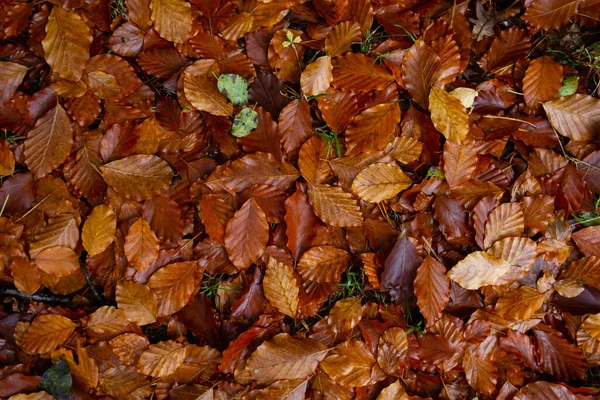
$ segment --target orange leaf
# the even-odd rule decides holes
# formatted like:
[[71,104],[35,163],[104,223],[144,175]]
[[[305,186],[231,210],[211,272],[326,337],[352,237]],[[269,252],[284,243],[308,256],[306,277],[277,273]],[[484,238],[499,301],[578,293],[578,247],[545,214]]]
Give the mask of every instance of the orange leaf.
[[42,41],[42,45],[46,61],[60,77],[69,80],[76,81],[80,80],[86,65],[90,57],[90,47],[92,43],[92,36],[88,26],[77,13],[65,9],[59,6],[53,7],[45,27],[46,35]]
[[333,349],[321,364],[321,368],[337,383],[343,386],[350,387],[367,386],[371,381],[371,372],[377,361],[364,342],[356,340],[350,340],[340,344]]
[[464,142],[447,141],[444,145],[444,152],[443,156],[444,164],[444,173],[451,190],[470,180],[477,168],[478,157],[477,156],[477,149],[474,142],[466,139]]
[[66,341],[77,327],[71,320],[63,316],[56,314],[44,314],[36,317],[26,330],[21,341],[21,346],[27,353],[34,354],[45,354],[55,349]]
[[197,292],[202,279],[201,270],[197,262],[187,261],[189,262],[179,262],[167,265],[161,268],[151,276],[148,282],[148,286],[154,293],[158,301],[158,316],[166,316],[174,314],[183,308],[189,301],[193,295]]
[[199,209],[206,232],[212,240],[220,244],[224,244],[225,232],[227,224],[232,218],[234,216],[235,210],[230,202],[220,196],[209,194],[201,197],[199,205]]
[[269,238],[269,228],[264,211],[262,210],[254,199],[250,199],[237,211],[227,225],[225,233],[225,246],[228,255],[233,264],[240,270],[246,269],[263,255]]
[[183,0],[150,0],[151,18],[154,24],[154,28],[158,32],[160,36],[169,41],[177,43],[184,43],[189,37],[193,20],[191,7],[190,3]]
[[236,374],[237,381],[253,380],[262,385],[270,384],[276,381],[287,379],[305,379],[314,374],[319,363],[325,356],[328,350],[321,344],[312,340],[295,338],[286,333],[282,333],[263,343],[250,356],[241,375]]
[[313,96],[325,93],[330,86],[330,83],[332,79],[332,68],[330,56],[323,56],[318,58],[307,66],[302,73],[300,78],[302,92],[307,96]]
[[546,103],[543,106],[552,125],[560,134],[576,141],[582,141],[591,140],[595,138],[600,127],[600,100],[591,96],[582,94],[576,94],[566,97],[561,97]]
[[373,58],[366,56],[362,54],[349,52],[344,55],[335,58],[333,65],[333,77],[332,86],[341,90],[354,90],[359,91],[382,90],[386,87],[394,82],[393,76],[384,68],[378,65]]
[[380,336],[377,351],[377,361],[379,365],[386,374],[393,376],[401,376],[403,370],[406,366],[406,358],[409,350],[408,333],[401,328],[397,327],[393,327],[388,329]]
[[148,199],[156,195],[166,191],[170,184],[173,173],[168,164],[162,159],[154,155],[144,155],[143,154],[130,156],[116,161],[111,162],[100,167],[101,172],[107,184],[113,188],[118,193],[128,198],[137,200]]
[[355,22],[349,21],[345,21],[336,25],[327,35],[325,42],[325,50],[331,58],[333,58],[342,55],[348,48],[351,44],[360,40],[362,36],[360,26]]
[[101,253],[113,242],[116,229],[116,217],[112,208],[108,206],[101,204],[102,205],[96,206],[85,222],[83,227],[81,236],[84,248],[87,250],[89,255],[93,256]]
[[357,175],[352,184],[352,191],[363,200],[374,203],[378,203],[392,198],[410,186],[412,182],[400,168],[396,164],[374,163],[365,168]]
[[58,278],[69,275],[80,268],[77,254],[70,248],[62,246],[56,246],[54,247],[48,248],[40,252],[36,257],[34,261],[38,268],[48,274]]
[[522,17],[529,24],[538,28],[546,30],[550,30],[558,28],[566,24],[571,18],[575,16],[576,12],[583,2],[582,0],[534,0],[529,3],[525,13]]
[[138,218],[130,227],[125,239],[124,248],[125,255],[127,259],[137,270],[142,271],[148,269],[157,258],[159,251],[159,242],[149,225],[143,218]]
[[348,266],[349,256],[346,251],[329,246],[321,246],[312,248],[303,254],[297,266],[297,272],[306,280],[317,282],[338,282],[342,274]]
[[523,81],[523,91],[525,100],[528,106],[532,108],[537,108],[542,103],[553,99],[561,88],[563,77],[563,69],[561,65],[547,56],[543,56],[533,60],[527,69]]
[[157,300],[155,295],[148,286],[134,282],[124,281],[117,284],[115,298],[119,309],[123,310],[129,321],[134,322],[141,326],[155,322],[158,311]]
[[400,109],[398,103],[383,103],[367,109],[355,117],[354,121],[347,128],[345,137],[346,139],[347,150],[346,155],[355,155],[363,152],[383,150],[386,144],[392,140],[396,133],[401,115]]
[[35,263],[23,257],[15,257],[11,265],[11,275],[12,275],[15,287],[21,292],[32,296],[42,285],[40,271]]
[[346,192],[339,187],[321,184],[317,185],[309,185],[308,190],[308,194],[309,200],[313,207],[315,214],[324,222],[332,226],[345,227],[356,226],[360,226],[363,221],[362,213],[357,201],[352,194]]
[[70,153],[73,143],[73,132],[71,120],[64,109],[58,103],[54,108],[50,110],[39,119],[32,130],[28,132],[27,137],[24,143],[24,150],[25,162],[31,171],[35,174],[38,179],[47,175],[64,162]]
[[157,343],[152,345],[140,355],[137,365],[137,370],[142,373],[156,378],[163,377],[170,375],[178,369],[183,364],[186,354],[186,346],[171,340]]
[[451,290],[450,281],[446,275],[446,269],[443,264],[431,256],[428,256],[421,264],[418,270],[414,283],[415,296],[420,310],[427,322],[427,326],[433,325],[437,320],[441,318],[443,309],[449,300]]
[[295,99],[283,108],[279,117],[279,127],[282,137],[282,143],[284,150],[288,153],[292,152],[303,143],[305,139],[311,135],[312,131],[312,118],[310,114],[310,107],[307,102],[300,99]]

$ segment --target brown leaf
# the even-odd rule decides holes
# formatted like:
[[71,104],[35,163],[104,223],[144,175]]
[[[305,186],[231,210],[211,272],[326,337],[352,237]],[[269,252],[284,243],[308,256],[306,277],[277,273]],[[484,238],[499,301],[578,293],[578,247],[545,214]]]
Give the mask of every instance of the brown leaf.
[[90,256],[97,255],[101,253],[113,242],[116,230],[116,217],[112,208],[102,204],[95,207],[87,219],[83,226],[81,237],[84,247]]
[[516,236],[520,235],[524,229],[524,221],[523,212],[517,203],[507,203],[506,204],[502,204],[491,211],[485,226],[484,248],[488,248],[495,242],[505,237]]
[[22,82],[28,70],[26,66],[12,62],[2,61],[0,64],[0,106],[2,106],[11,99]]
[[196,110],[207,112],[216,116],[230,116],[233,112],[233,105],[227,101],[226,97],[222,95],[218,89],[216,80],[211,76],[204,75],[198,72],[193,64],[184,71],[184,90],[185,96]]
[[529,321],[542,305],[544,300],[544,294],[540,293],[535,289],[525,286],[510,291],[498,299],[494,309],[496,314],[506,319],[516,321]]
[[44,314],[36,317],[29,326],[25,332],[21,340],[21,346],[28,354],[45,354],[55,349],[66,341],[77,326],[69,319],[63,316],[55,314]]
[[530,383],[520,389],[519,392],[515,394],[514,399],[517,400],[555,400],[559,399],[564,400],[576,400],[578,397],[569,391],[566,387],[561,384],[545,382],[546,381],[539,381],[537,382]]
[[156,296],[158,303],[158,316],[165,316],[174,314],[183,308],[197,291],[199,287],[202,277],[201,271],[197,262],[190,261],[186,262],[179,262],[167,265],[160,269],[151,276],[148,282],[148,286]]
[[563,70],[561,65],[547,56],[543,56],[533,60],[527,69],[523,81],[523,91],[525,100],[528,106],[532,108],[537,108],[540,104],[553,99],[557,94],[562,85],[563,75]]
[[371,382],[371,373],[372,369],[377,362],[365,343],[357,340],[349,340],[335,347],[321,363],[321,368],[337,383],[345,387],[366,386]]
[[358,23],[350,21],[345,21],[336,25],[327,35],[325,42],[325,50],[331,58],[333,58],[342,55],[352,43],[359,41],[361,38],[361,30]]
[[136,200],[148,199],[154,196],[166,191],[171,181],[173,173],[168,164],[162,159],[153,155],[143,155],[135,155],[111,162],[100,167],[101,172],[107,184],[118,193],[128,198]]
[[400,380],[396,380],[396,381],[383,389],[377,398],[377,400],[409,400],[409,395],[407,394],[405,389],[400,382]]
[[525,13],[522,18],[531,25],[544,30],[549,30],[558,28],[565,24],[576,14],[577,10],[582,3],[582,0],[533,0],[528,6]]
[[143,218],[139,218],[131,225],[125,239],[124,248],[125,255],[134,268],[140,271],[146,270],[153,264],[157,257],[159,252],[159,242],[149,225]]
[[466,140],[462,143],[448,140],[444,145],[444,151],[443,155],[444,165],[444,174],[451,190],[470,180],[477,168],[478,157],[477,156],[477,150],[474,141]]
[[408,333],[398,327],[393,327],[386,330],[379,339],[379,342],[377,350],[377,360],[378,364],[386,374],[393,376],[401,376],[404,369],[407,366],[406,359],[409,350]]
[[261,257],[264,253],[269,236],[269,228],[265,214],[254,199],[250,199],[237,211],[227,225],[225,233],[224,242],[229,257],[232,262],[239,270],[243,270],[247,268]]
[[347,149],[347,155],[355,155],[363,152],[383,150],[386,144],[394,138],[401,115],[398,103],[383,103],[367,109],[355,117],[354,121],[348,126],[345,137]]
[[375,203],[390,199],[409,187],[413,183],[410,179],[396,164],[374,163],[364,169],[357,175],[352,184],[352,191],[363,200]]
[[600,257],[600,226],[596,225],[581,229],[573,234],[572,237],[580,251],[587,256],[593,256]]
[[312,248],[303,254],[299,261],[297,268],[297,272],[306,280],[322,283],[323,282],[331,282],[338,283],[341,276],[348,266],[349,256],[346,251],[329,246],[319,246]]
[[402,82],[416,103],[425,108],[428,106],[429,101],[430,89],[434,86],[438,71],[441,65],[440,57],[422,40],[417,40],[413,46],[405,52],[402,62]]
[[301,339],[293,337],[285,333],[281,333],[272,339],[261,344],[248,360],[244,369],[240,375],[236,374],[236,381],[251,379],[262,385],[267,385],[279,380],[290,379],[305,379],[314,374],[318,364],[326,357],[327,349],[318,342],[308,339]]
[[42,45],[46,61],[60,77],[68,80],[77,81],[81,78],[87,62],[90,57],[90,47],[92,43],[92,37],[88,26],[77,13],[65,9],[59,6],[52,8],[46,27],[46,36],[42,41]]
[[299,289],[297,280],[293,272],[290,267],[282,263],[271,257],[269,260],[263,282],[264,295],[275,308],[280,312],[295,319],[297,313],[299,296]]
[[220,196],[208,194],[201,197],[199,205],[199,209],[206,232],[213,241],[224,245],[225,231],[227,224],[231,219],[234,216],[235,210],[230,202]]
[[334,61],[333,77],[332,86],[341,90],[353,90],[360,91],[381,90],[394,82],[394,78],[387,70],[380,66],[371,58],[359,53],[348,53],[344,55],[337,57]]
[[312,123],[312,119],[310,113],[310,108],[307,102],[296,98],[284,107],[279,117],[279,127],[282,137],[281,139],[284,150],[288,153],[292,152],[304,142],[310,135],[312,131],[311,127]]
[[443,264],[431,256],[428,256],[421,264],[417,271],[416,277],[414,283],[415,294],[419,308],[427,322],[427,326],[431,326],[442,316],[442,312],[445,306],[449,302],[451,292],[450,281],[446,275],[446,269]]
[[593,139],[600,128],[600,100],[587,95],[579,94],[575,94],[571,96],[563,97],[544,103],[543,107],[547,114],[549,120],[552,125],[560,134],[574,140],[581,141],[589,140]]
[[333,78],[332,73],[331,56],[323,56],[318,58],[306,67],[302,73],[300,80],[302,92],[307,96],[313,96],[325,93],[330,86],[330,84]]
[[306,194],[298,189],[294,194],[287,198],[284,204],[286,212],[284,219],[286,224],[287,248],[290,250],[295,261],[299,260],[305,250],[309,248],[316,234],[314,227],[318,225],[319,221],[312,209]]
[[567,381],[571,380],[584,379],[586,375],[587,365],[581,350],[569,342],[557,332],[547,327],[542,325],[540,329],[533,329],[536,346],[539,356],[540,367],[545,372],[560,380]]
[[73,131],[70,118],[62,107],[57,104],[54,108],[45,113],[36,123],[33,129],[27,133],[27,138],[24,143],[24,149],[25,163],[38,179],[47,175],[64,162],[70,153],[73,143]]
[[11,265],[11,273],[15,286],[19,291],[28,295],[32,295],[42,286],[40,271],[35,263],[23,257],[19,257],[14,259]]
[[413,284],[418,268],[421,263],[422,259],[411,241],[406,237],[402,237],[395,244],[385,262],[385,268],[381,276],[381,286],[386,289],[390,289],[392,296],[396,299],[406,299],[410,298],[414,295]]
[[465,352],[462,364],[466,374],[466,378],[470,385],[479,393],[490,396],[495,392],[498,379],[498,371],[496,365],[491,357],[497,342],[497,338],[491,335],[474,349],[469,349]]

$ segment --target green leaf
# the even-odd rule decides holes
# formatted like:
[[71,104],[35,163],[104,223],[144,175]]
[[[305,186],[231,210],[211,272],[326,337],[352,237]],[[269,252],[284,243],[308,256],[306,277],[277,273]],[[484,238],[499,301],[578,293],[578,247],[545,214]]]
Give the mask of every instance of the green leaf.
[[432,177],[435,178],[445,179],[445,176],[442,170],[434,166],[430,168],[427,173],[426,178],[427,179]]
[[48,369],[42,376],[42,380],[38,386],[38,390],[44,390],[58,400],[68,400],[71,398],[72,386],[72,377],[70,372],[70,368],[67,362],[62,359],[60,361]]
[[248,92],[249,86],[247,80],[236,74],[224,74],[219,76],[217,84],[219,91],[231,101],[236,106],[246,105],[248,102]]
[[576,222],[586,227],[597,225],[600,225],[600,215],[594,212],[584,212],[577,214],[573,214],[573,217],[578,221]]
[[254,109],[250,108],[243,108],[235,117],[232,126],[232,135],[236,137],[244,137],[248,135],[257,127],[258,123],[258,114]]
[[557,95],[559,97],[570,96],[576,93],[576,89],[577,91],[579,77],[577,76],[570,76],[572,77],[565,78],[563,81],[562,87],[560,89]]

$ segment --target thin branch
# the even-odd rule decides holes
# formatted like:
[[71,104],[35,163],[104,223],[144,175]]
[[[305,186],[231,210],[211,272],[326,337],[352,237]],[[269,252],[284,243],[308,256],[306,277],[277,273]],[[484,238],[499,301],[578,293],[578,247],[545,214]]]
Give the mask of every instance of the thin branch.
[[22,300],[40,302],[52,304],[69,305],[72,303],[72,298],[68,296],[64,296],[49,294],[37,294],[29,295],[21,292],[15,289],[0,289],[0,297],[13,297]]
[[97,289],[93,283],[85,264],[86,263],[80,260],[79,259],[79,264],[82,272],[86,281],[92,292],[94,296],[101,304],[105,304],[106,302],[104,298]]

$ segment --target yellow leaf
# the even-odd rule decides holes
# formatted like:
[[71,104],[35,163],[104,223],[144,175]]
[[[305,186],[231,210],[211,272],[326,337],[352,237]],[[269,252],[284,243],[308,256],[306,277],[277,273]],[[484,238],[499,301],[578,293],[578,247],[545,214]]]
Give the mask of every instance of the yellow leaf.
[[84,224],[81,236],[84,248],[87,250],[89,255],[92,256],[102,253],[113,241],[116,230],[116,217],[112,207],[102,204],[95,207]]
[[380,163],[376,163],[370,165],[359,173],[354,180],[352,186],[352,191],[362,199],[369,202],[376,203],[392,198],[402,191],[408,188],[413,183],[399,167],[393,164]]
[[296,317],[298,307],[299,291],[298,284],[293,272],[290,267],[278,261],[272,256],[269,261],[263,282],[263,288],[265,296],[273,306],[280,312],[293,318]]
[[444,135],[448,141],[462,142],[467,136],[469,129],[469,123],[468,116],[460,100],[443,90],[435,87],[431,89],[429,97],[429,109],[431,113],[431,119],[436,129]]
[[475,290],[483,286],[505,284],[512,280],[512,272],[518,268],[502,259],[493,257],[484,252],[480,251],[470,254],[454,266],[447,274],[449,278],[453,280],[466,289]]

